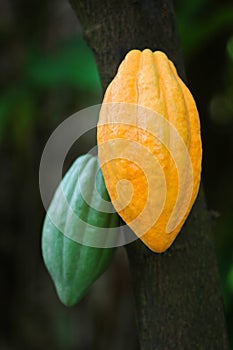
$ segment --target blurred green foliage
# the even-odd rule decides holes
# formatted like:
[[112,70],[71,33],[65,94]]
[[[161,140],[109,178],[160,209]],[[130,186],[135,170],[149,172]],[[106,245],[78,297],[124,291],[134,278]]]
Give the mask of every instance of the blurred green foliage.
[[233,199],[233,112],[233,7],[231,2],[225,2],[205,0],[176,0],[178,26],[190,85],[194,90],[201,117],[204,148],[203,176],[208,207],[212,216],[214,234],[223,296],[228,329],[231,343],[233,348]]
[[[100,101],[101,87],[95,62],[93,55],[80,34],[73,36],[62,42],[55,52],[44,53],[39,46],[29,44],[25,53],[24,61],[16,81],[7,88],[0,98],[0,141],[7,128],[8,132],[8,140],[9,136],[15,144],[19,147],[29,138],[33,128],[36,127],[36,115],[38,115],[37,105],[42,94],[48,93],[54,90],[65,89],[74,92],[81,97],[89,94],[93,99],[93,95],[97,97],[96,102]],[[89,100],[84,98],[84,102]],[[81,104],[81,107],[86,106]]]
[[187,57],[191,56],[194,51],[198,48],[201,48],[220,32],[228,28],[232,30],[233,16],[233,5],[220,6],[216,8],[211,9],[210,2],[209,0],[193,0],[189,1],[181,0],[178,3],[178,7],[177,11],[178,15],[178,25],[181,36],[181,42],[184,54]]
[[83,89],[87,91],[95,91],[101,88],[98,75],[93,56],[81,36],[77,36],[68,40],[62,44],[58,51],[52,54],[44,56],[36,47],[28,52],[23,75],[28,83],[40,88],[49,89],[56,87],[57,85],[66,86]]

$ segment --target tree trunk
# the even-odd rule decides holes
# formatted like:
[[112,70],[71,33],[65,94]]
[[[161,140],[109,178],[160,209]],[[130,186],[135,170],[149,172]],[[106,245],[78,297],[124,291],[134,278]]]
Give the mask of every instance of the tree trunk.
[[[205,205],[205,200],[202,188],[192,211],[180,234],[170,249],[162,254],[153,253],[139,240],[127,246],[127,251],[132,279],[140,344],[142,350],[160,349],[221,350],[228,349],[228,343],[215,254],[211,234],[211,228],[209,215]],[[168,0],[124,0],[119,2],[115,0],[69,0],[83,28],[84,36],[95,56],[102,84],[104,90],[115,75],[119,64],[130,49],[147,49],[164,51],[175,64],[180,75],[185,79],[185,75],[181,51],[179,44],[172,1]]]

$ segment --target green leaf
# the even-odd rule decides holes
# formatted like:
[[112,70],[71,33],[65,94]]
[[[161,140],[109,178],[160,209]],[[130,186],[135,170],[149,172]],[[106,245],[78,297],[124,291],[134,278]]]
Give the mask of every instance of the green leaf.
[[72,40],[66,43],[56,52],[45,56],[33,51],[30,52],[30,57],[26,67],[26,74],[29,81],[36,86],[44,88],[48,88],[67,85],[74,87],[78,87],[85,90],[100,90],[101,87],[95,62],[92,53],[83,40],[79,37]]
[[191,56],[194,51],[202,46],[209,40],[215,36],[218,32],[224,30],[228,28],[231,29],[233,21],[233,6],[226,6],[223,8],[217,9],[217,11],[211,14],[207,17],[206,15],[195,19],[193,19],[193,15],[190,11],[185,17],[185,12],[183,13],[184,10],[180,9],[180,13],[178,10],[178,24],[179,30],[181,37],[181,41],[184,52],[187,57]]

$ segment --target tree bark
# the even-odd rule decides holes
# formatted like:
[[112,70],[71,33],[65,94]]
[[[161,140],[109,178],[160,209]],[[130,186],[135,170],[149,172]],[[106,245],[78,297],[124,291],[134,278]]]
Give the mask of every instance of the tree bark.
[[[139,240],[126,247],[130,266],[141,350],[161,349],[222,350],[228,349],[228,344],[222,300],[220,291],[217,264],[211,234],[211,226],[209,214],[206,208],[204,195],[202,188],[190,215],[177,239],[169,250],[162,254],[156,254],[152,252]],[[185,74],[181,51],[178,38],[172,1],[168,0],[124,0],[120,1],[94,0],[69,0],[83,28],[84,37],[92,50],[95,56],[102,84],[104,90],[115,75],[119,64],[130,49],[147,49],[164,51],[175,64],[181,76],[185,79]]]

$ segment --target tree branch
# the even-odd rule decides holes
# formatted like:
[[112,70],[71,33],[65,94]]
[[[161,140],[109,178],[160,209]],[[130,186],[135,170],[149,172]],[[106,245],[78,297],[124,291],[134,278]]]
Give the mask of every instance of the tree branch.
[[[155,254],[145,247],[139,240],[127,246],[127,250],[131,272],[141,350],[161,349],[222,350],[228,349],[228,345],[222,301],[219,286],[218,272],[211,234],[210,219],[205,204],[204,195],[202,189],[191,213],[182,231],[170,249],[163,254]],[[112,0],[70,0],[73,8],[82,25],[84,37],[91,48],[95,56],[102,84],[104,90],[115,75],[119,64],[130,49],[147,49],[164,51],[177,67],[180,75],[185,78],[182,56],[178,39],[172,2],[168,0],[124,0],[120,1]]]

